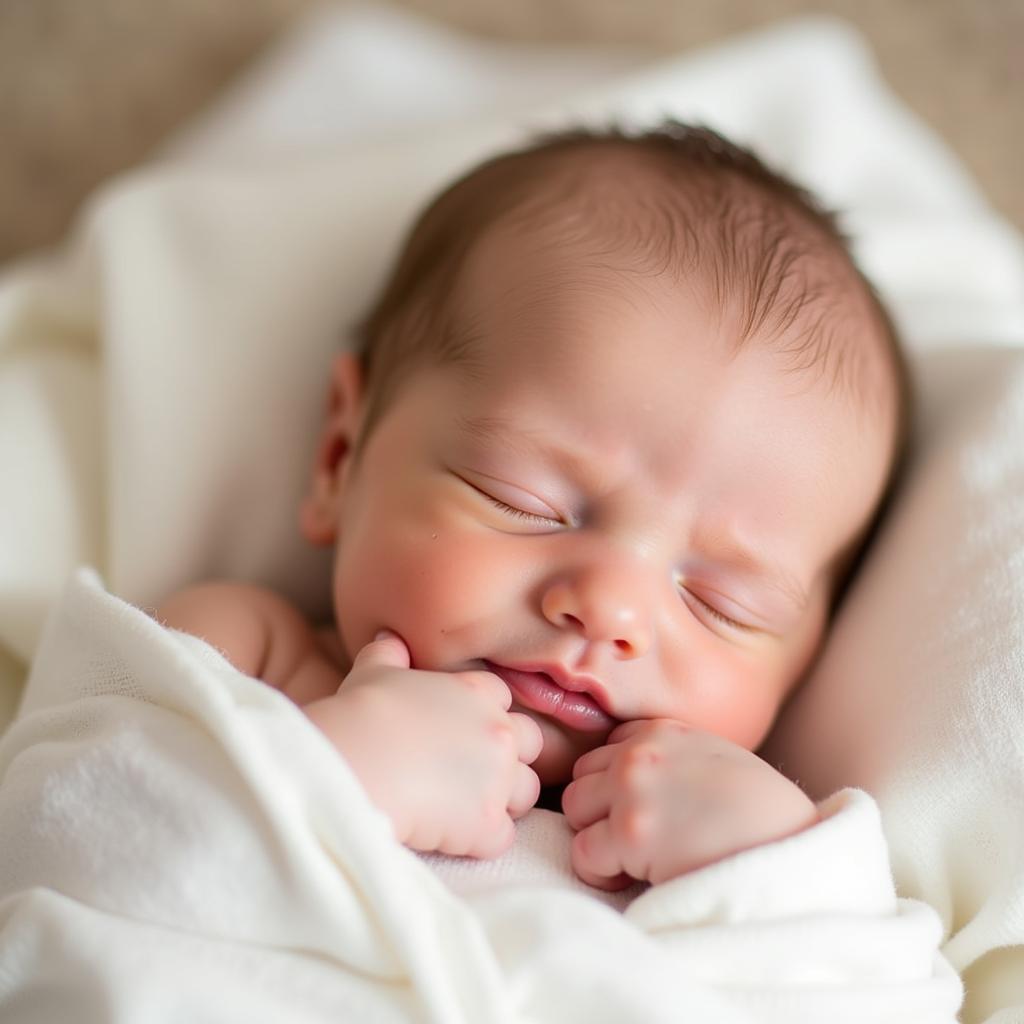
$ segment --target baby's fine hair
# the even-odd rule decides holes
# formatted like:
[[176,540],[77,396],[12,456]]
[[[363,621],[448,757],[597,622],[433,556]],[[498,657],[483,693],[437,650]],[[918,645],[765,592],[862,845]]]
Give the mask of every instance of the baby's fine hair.
[[426,361],[441,364],[472,358],[473,332],[461,321],[456,295],[460,272],[481,236],[500,223],[521,231],[557,231],[559,239],[589,254],[629,253],[631,269],[701,281],[717,309],[729,312],[737,349],[754,337],[776,345],[794,370],[811,370],[870,411],[896,403],[896,452],[904,447],[910,404],[909,374],[891,321],[870,284],[856,267],[835,218],[810,193],[710,128],[670,120],[651,130],[630,132],[615,126],[598,130],[578,128],[542,136],[527,147],[488,159],[452,184],[428,206],[414,225],[385,289],[357,331],[370,405],[368,420],[372,425],[405,374]]

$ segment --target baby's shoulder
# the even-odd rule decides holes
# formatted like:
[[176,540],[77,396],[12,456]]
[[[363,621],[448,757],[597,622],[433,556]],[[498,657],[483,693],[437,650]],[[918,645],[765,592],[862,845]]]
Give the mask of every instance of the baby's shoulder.
[[212,580],[192,585],[171,595],[156,608],[153,616],[165,626],[198,636],[219,649],[241,671],[278,687],[315,641],[315,635],[308,620],[294,604],[272,589],[250,583],[222,580]]

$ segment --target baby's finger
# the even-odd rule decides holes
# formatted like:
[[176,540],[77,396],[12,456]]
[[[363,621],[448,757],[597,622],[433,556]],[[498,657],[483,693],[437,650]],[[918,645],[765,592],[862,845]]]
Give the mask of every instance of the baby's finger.
[[357,654],[353,662],[352,668],[360,667],[364,668],[375,666],[386,667],[409,668],[411,663],[409,650],[402,638],[390,630],[380,630],[372,642],[364,646]]
[[509,717],[515,732],[519,760],[525,764],[532,764],[540,754],[543,747],[543,736],[538,724],[529,716],[519,712],[510,712]]
[[615,849],[608,820],[603,819],[574,835],[571,845],[571,862],[576,874],[589,885],[608,891],[616,891],[626,887],[634,880],[623,871]]
[[609,744],[620,743],[628,739],[638,733],[651,728],[652,719],[634,719],[621,724],[614,729],[609,736],[607,741]]
[[536,772],[524,764],[518,764],[515,769],[511,794],[508,805],[508,811],[511,818],[516,819],[521,817],[534,807],[540,794],[540,782]]
[[511,693],[506,683],[496,674],[483,670],[473,670],[455,673],[463,682],[491,700],[496,701],[506,711],[510,708],[512,700]]
[[481,859],[492,859],[500,856],[512,846],[515,838],[515,827],[511,818],[506,814],[496,826],[487,828],[479,833],[475,841],[468,850],[464,850],[462,854]]
[[607,770],[612,761],[619,752],[619,746],[615,744],[608,744],[589,751],[578,758],[573,767],[573,779],[579,779],[586,775]]
[[611,790],[606,772],[595,772],[575,780],[566,787],[562,797],[562,808],[567,821],[576,831],[580,831],[607,817],[611,809]]

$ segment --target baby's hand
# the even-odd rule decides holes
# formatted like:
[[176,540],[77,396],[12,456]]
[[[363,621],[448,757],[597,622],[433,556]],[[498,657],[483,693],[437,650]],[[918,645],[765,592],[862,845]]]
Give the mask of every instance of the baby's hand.
[[584,754],[574,765],[574,780],[563,793],[563,810],[576,833],[571,849],[573,867],[581,879],[598,888],[619,889],[636,879],[660,883],[738,852],[801,831],[819,820],[814,805],[800,789],[756,755],[720,737],[667,720],[638,720],[621,725],[610,735],[608,744]]
[[303,711],[338,747],[377,806],[390,817],[399,840],[416,850],[485,858],[497,856],[510,846],[514,837],[513,819],[525,814],[537,801],[540,780],[529,766],[543,747],[539,727],[527,716],[509,711],[512,696],[503,680],[487,671],[431,672],[411,669],[407,646],[393,634],[364,646],[336,695],[308,704]]

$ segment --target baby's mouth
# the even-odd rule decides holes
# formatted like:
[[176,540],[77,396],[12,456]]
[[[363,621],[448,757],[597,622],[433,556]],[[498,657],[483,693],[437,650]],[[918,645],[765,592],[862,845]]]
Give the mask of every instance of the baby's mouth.
[[572,729],[584,732],[608,732],[619,723],[605,710],[589,692],[566,689],[560,686],[546,671],[514,668],[485,660],[487,669],[500,677],[508,686],[515,702],[527,709],[544,715]]

